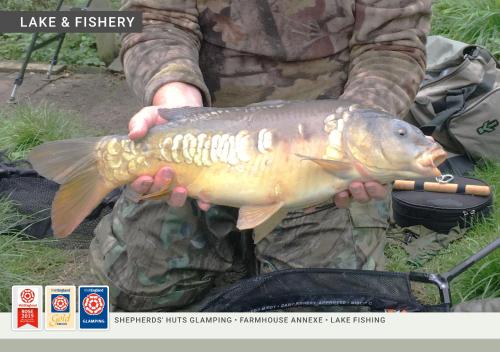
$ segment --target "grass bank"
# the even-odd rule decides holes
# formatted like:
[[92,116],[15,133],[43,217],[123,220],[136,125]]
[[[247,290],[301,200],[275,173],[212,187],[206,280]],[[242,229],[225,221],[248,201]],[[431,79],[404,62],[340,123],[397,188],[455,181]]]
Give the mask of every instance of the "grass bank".
[[71,257],[69,252],[50,246],[55,240],[32,241],[23,237],[22,232],[18,226],[21,222],[23,216],[17,213],[13,204],[8,199],[0,199],[0,261],[2,268],[0,271],[0,311],[10,311],[11,303],[11,289],[12,285],[20,284],[25,285],[31,284],[38,285],[48,285],[60,281],[59,276],[64,269],[64,265],[70,261]]
[[[21,224],[25,223],[27,216],[19,213],[13,203],[3,196],[0,200],[0,262],[2,266],[0,273],[0,311],[9,311],[11,302],[11,285],[28,284],[46,285],[50,284],[78,282],[78,277],[71,277],[75,263],[75,257],[82,254],[76,251],[58,248],[56,239],[31,240],[25,235]],[[48,104],[43,104],[36,106],[26,105],[14,105],[0,111],[0,149],[12,160],[24,159],[28,151],[37,145],[49,141],[77,137],[95,133],[85,128],[78,123],[78,119],[68,117],[68,112],[60,110]]]

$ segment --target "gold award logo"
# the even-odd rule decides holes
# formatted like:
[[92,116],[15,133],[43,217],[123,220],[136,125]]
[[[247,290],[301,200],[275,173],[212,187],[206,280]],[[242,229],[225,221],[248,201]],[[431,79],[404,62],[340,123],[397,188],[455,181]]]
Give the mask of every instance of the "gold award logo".
[[46,330],[74,330],[76,327],[76,290],[75,286],[45,286],[45,326]]

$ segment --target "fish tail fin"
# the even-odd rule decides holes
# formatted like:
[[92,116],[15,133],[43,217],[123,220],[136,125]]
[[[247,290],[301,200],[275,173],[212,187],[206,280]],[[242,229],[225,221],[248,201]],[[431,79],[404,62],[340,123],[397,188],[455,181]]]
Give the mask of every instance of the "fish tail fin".
[[45,143],[33,149],[27,158],[38,173],[47,178],[61,184],[52,204],[52,228],[55,236],[60,237],[68,236],[102,200],[115,186],[112,186],[104,180],[98,170],[95,148],[101,138],[83,138]]

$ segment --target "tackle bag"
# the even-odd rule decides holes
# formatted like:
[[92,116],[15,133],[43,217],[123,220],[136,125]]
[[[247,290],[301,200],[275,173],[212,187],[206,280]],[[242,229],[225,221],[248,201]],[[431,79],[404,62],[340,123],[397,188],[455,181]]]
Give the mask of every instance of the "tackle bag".
[[394,222],[402,228],[407,228],[418,225],[422,225],[429,229],[438,233],[448,233],[457,226],[461,229],[467,229],[478,217],[486,217],[491,213],[493,201],[492,193],[487,196],[479,196],[464,194],[466,185],[489,186],[486,182],[469,176],[474,171],[474,164],[463,155],[452,155],[438,167],[443,175],[454,178],[448,179],[449,183],[459,184],[460,186],[456,193],[444,193],[427,191],[423,189],[424,182],[436,182],[435,177],[415,179],[415,190],[392,190],[392,206]]
[[419,127],[426,135],[430,135],[450,152],[467,155],[472,161],[482,158],[500,161],[500,66],[493,56],[484,48],[455,41],[439,36],[429,36],[427,46],[427,67],[425,77],[416,96],[415,102],[405,120]]
[[478,218],[486,217],[491,213],[493,200],[492,193],[488,196],[479,196],[464,194],[465,185],[474,185],[487,186],[486,182],[472,178],[455,176],[452,182],[458,184],[463,190],[458,189],[458,193],[445,193],[426,191],[422,190],[425,182],[436,182],[435,178],[423,178],[415,180],[415,190],[392,190],[392,204],[394,221],[401,227],[408,227],[416,225],[422,225],[429,229],[441,233],[447,233],[457,225],[463,229],[469,228]]

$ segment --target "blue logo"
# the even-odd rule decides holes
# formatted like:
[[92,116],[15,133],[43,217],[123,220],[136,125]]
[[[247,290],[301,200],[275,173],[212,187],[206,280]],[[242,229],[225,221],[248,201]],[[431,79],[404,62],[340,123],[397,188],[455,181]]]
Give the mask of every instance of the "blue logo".
[[51,294],[51,313],[69,313],[70,311],[70,294],[61,294],[55,293],[57,294]]
[[109,290],[108,286],[79,286],[79,313],[80,329],[109,329]]

